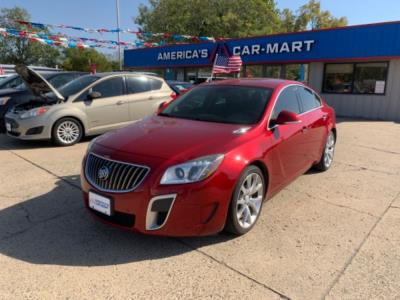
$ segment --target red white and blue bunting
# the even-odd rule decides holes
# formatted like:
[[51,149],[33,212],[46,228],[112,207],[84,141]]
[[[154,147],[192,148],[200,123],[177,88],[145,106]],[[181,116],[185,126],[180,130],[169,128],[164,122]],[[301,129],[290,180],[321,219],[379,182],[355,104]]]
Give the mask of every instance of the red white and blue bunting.
[[197,36],[181,34],[169,33],[163,33],[143,32],[135,30],[129,29],[113,28],[115,29],[99,28],[87,28],[75,26],[60,24],[55,25],[53,24],[49,24],[33,22],[22,20],[13,20],[7,19],[10,21],[15,22],[28,28],[41,30],[58,28],[63,29],[68,29],[80,31],[90,33],[123,33],[132,34],[136,35],[139,39],[142,38],[158,37],[167,38],[171,38],[177,42],[188,41],[194,42],[199,41],[209,41],[213,42],[222,38],[218,38],[203,36]]

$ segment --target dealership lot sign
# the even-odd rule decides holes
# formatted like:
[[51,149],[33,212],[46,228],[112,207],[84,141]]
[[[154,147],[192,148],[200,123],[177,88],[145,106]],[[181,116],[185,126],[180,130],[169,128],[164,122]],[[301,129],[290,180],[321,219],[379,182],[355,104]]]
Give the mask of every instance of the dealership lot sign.
[[151,68],[172,67],[211,66],[216,52],[224,46],[230,54],[241,55],[244,64],[273,63],[281,63],[342,60],[353,59],[400,57],[400,43],[396,42],[400,39],[400,22],[393,22],[389,23],[382,23],[313,31],[236,39],[228,39],[222,42],[207,42],[191,44],[179,44],[160,47],[125,50],[124,62],[126,68]]

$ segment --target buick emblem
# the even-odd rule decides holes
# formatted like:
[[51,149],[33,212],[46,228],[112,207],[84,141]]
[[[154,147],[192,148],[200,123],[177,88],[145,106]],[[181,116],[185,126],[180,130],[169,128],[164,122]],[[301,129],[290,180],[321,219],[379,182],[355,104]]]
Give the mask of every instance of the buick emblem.
[[106,166],[102,166],[98,171],[98,172],[97,176],[99,180],[107,180],[108,176],[109,178],[110,171],[108,167]]

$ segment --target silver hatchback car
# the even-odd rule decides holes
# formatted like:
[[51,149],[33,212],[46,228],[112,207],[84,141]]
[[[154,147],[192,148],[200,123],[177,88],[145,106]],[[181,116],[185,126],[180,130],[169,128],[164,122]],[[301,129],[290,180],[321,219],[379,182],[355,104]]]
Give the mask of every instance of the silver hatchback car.
[[75,144],[84,136],[101,134],[107,131],[119,128],[156,112],[161,103],[171,100],[174,93],[163,79],[155,76],[125,72],[111,73],[101,73],[83,76],[68,83],[57,90],[36,72],[26,67],[20,74],[36,98],[29,102],[14,107],[5,116],[6,129],[9,136],[27,140],[33,140],[52,139],[57,145],[66,146]]

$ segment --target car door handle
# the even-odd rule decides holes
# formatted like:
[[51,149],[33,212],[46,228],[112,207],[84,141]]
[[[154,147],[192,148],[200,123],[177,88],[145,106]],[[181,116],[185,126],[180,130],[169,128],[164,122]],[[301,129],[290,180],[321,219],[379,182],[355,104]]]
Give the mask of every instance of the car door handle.
[[301,133],[305,133],[309,130],[308,129],[305,125],[304,127],[302,127],[301,131],[303,132]]
[[328,117],[328,115],[323,115],[322,117],[323,121],[326,121]]
[[121,105],[125,103],[124,101],[120,101],[116,102],[116,105]]

